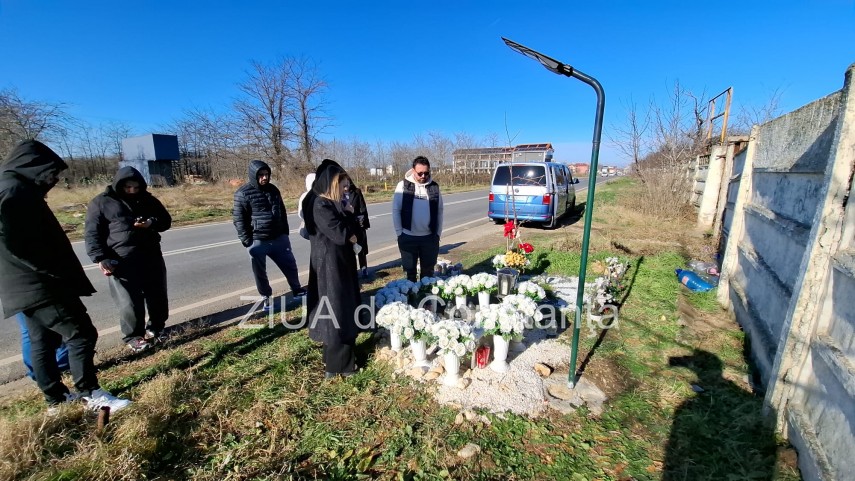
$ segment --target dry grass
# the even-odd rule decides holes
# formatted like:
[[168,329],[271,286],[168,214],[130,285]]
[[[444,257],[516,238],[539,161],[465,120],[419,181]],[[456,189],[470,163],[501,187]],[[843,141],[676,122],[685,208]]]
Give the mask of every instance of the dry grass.
[[[590,244],[591,251],[611,250],[633,255],[652,255],[668,251],[676,251],[688,258],[709,258],[715,253],[710,240],[705,234],[694,227],[697,214],[689,206],[659,210],[653,208],[649,204],[662,204],[664,200],[655,200],[647,195],[647,187],[636,180],[625,178],[612,182],[612,186],[603,200],[596,203],[592,225]],[[578,251],[582,247],[580,234],[583,224],[581,220],[569,228],[568,233],[563,242],[562,248]]]
[[[666,222],[638,213],[633,201],[639,185],[623,180],[603,190],[604,198],[598,200],[591,263],[614,254],[632,261],[630,293],[621,310],[621,325],[600,339],[582,338],[579,362],[591,356],[584,375],[604,388],[611,398],[602,417],[590,416],[583,410],[567,415],[552,413],[536,419],[513,415],[489,416],[491,423],[453,424],[457,411],[435,404],[425,386],[392,376],[386,364],[373,362],[374,340],[362,335],[356,350],[362,372],[344,380],[324,381],[320,349],[302,332],[289,332],[280,326],[252,331],[205,326],[174,336],[155,352],[133,356],[120,353],[99,359],[103,369],[98,377],[114,392],[134,398],[135,405],[115,417],[102,434],[92,431],[93,420],[75,406],[51,420],[43,417],[41,400],[35,393],[0,403],[0,479],[182,479],[205,480],[283,479],[604,479],[658,479],[681,475],[669,462],[692,469],[688,479],[799,479],[790,455],[776,455],[776,439],[763,428],[759,415],[762,399],[752,395],[743,378],[750,370],[742,356],[743,336],[707,298],[678,302],[681,289],[671,270],[691,252],[704,252],[704,238],[678,218]],[[526,233],[558,274],[573,275],[578,268],[581,222],[558,234],[527,228]],[[716,354],[724,371],[670,367],[668,358],[692,354],[697,348]],[[455,453],[469,442],[479,445],[483,451],[475,460],[463,460]],[[467,266],[489,257],[480,241],[467,254]],[[699,382],[711,395],[697,395],[690,386]],[[378,274],[385,282],[400,274],[397,269]],[[677,323],[679,317],[692,317],[684,329]],[[291,311],[286,318],[292,321],[300,312]]]

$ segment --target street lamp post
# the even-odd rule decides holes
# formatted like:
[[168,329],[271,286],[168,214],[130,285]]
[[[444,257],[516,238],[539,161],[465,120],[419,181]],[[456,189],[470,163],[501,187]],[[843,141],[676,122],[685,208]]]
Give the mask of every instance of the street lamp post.
[[572,67],[503,37],[501,38],[511,49],[537,61],[548,70],[559,75],[576,78],[589,85],[596,91],[597,99],[591,158],[588,181],[588,188],[584,219],[584,225],[581,258],[572,343],[568,387],[574,388],[578,380],[576,368],[582,311],[584,298],[584,292],[589,246],[590,232],[596,182],[596,176],[601,138],[605,98],[604,90],[596,79],[577,70]]

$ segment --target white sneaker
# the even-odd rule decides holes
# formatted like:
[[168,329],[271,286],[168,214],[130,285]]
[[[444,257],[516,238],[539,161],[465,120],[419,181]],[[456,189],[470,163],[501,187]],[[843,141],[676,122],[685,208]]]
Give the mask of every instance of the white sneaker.
[[60,403],[54,404],[49,405],[47,409],[46,414],[51,417],[59,414],[60,410],[67,406],[71,403],[78,400],[80,396],[76,393],[66,392],[64,395],[66,400]]
[[105,406],[110,408],[111,414],[114,414],[120,410],[123,409],[131,404],[130,400],[119,398],[104,390],[99,388],[100,389],[93,390],[89,396],[81,396],[89,410],[96,411]]

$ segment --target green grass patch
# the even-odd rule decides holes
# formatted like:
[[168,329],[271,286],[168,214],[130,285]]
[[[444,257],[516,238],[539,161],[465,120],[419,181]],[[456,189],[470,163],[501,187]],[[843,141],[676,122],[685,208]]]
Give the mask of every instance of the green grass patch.
[[[584,376],[607,389],[610,398],[602,417],[592,416],[585,408],[564,416],[551,412],[537,418],[508,414],[483,413],[490,421],[454,424],[458,410],[435,403],[428,386],[394,375],[388,364],[374,361],[374,338],[363,334],[357,341],[357,359],[363,371],[346,379],[324,380],[321,349],[302,331],[292,331],[279,325],[257,329],[223,329],[171,341],[150,355],[114,364],[100,375],[107,387],[135,399],[134,407],[115,417],[102,434],[96,434],[79,408],[43,425],[38,395],[0,405],[0,456],[11,461],[0,465],[1,479],[116,479],[131,473],[138,479],[328,479],[437,480],[540,479],[583,480],[732,479],[797,480],[795,468],[777,464],[779,443],[762,419],[762,399],[727,374],[748,372],[741,355],[745,338],[738,330],[723,331],[702,339],[690,338],[677,323],[677,298],[681,288],[672,270],[685,260],[675,251],[635,257],[623,252],[591,252],[588,275],[594,279],[596,263],[614,255],[629,263],[618,325],[598,338],[582,334],[579,360],[589,359]],[[556,275],[577,276],[580,253],[548,249],[547,234],[529,239],[539,248],[535,271]],[[490,270],[489,260],[504,249],[469,254],[463,260],[468,270]],[[701,310],[713,314],[714,296],[699,296],[690,302]],[[469,461],[456,455],[469,442],[478,445],[482,451]]]

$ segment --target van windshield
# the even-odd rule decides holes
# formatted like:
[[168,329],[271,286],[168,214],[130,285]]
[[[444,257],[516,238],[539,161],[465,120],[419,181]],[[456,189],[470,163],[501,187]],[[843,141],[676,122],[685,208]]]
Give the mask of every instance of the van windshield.
[[493,181],[493,185],[511,185],[511,174],[513,177],[513,186],[546,186],[546,175],[544,166],[530,165],[514,165],[511,171],[511,166],[499,166],[496,171]]

